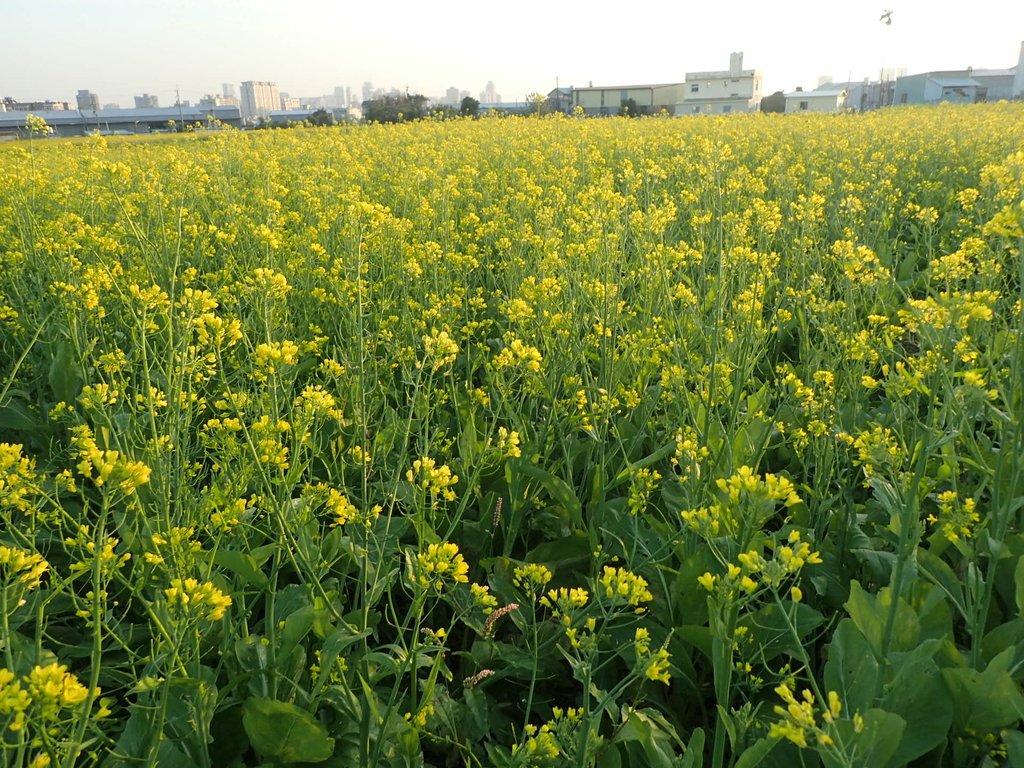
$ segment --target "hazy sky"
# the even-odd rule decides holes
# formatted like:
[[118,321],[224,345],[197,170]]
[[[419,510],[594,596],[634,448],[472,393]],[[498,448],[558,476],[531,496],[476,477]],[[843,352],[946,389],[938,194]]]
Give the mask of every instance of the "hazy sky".
[[[439,97],[449,85],[478,94],[491,79],[504,100],[522,99],[527,92],[547,92],[556,85],[612,85],[682,81],[686,71],[727,69],[731,51],[744,51],[744,67],[764,71],[766,92],[815,86],[821,74],[840,80],[877,77],[882,67],[906,67],[909,73],[931,69],[1000,68],[1016,64],[1024,34],[1024,3],[1017,0],[880,0],[873,2],[735,0],[715,2],[633,0],[611,3],[598,0],[519,0],[507,3],[449,0],[431,2],[322,0],[0,0],[0,97],[72,100],[77,89],[91,89],[105,102],[131,106],[134,94],[156,93],[165,105],[173,103],[176,84],[183,98],[195,99],[229,81],[272,80],[293,97],[331,93],[336,85],[350,86],[357,95],[364,81]],[[878,20],[883,11],[892,9],[891,27]]]

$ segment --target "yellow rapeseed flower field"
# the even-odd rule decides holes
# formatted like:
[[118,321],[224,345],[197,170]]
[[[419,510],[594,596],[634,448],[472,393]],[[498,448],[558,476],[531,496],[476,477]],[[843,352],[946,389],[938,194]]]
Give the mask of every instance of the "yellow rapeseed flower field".
[[40,139],[0,146],[0,741],[4,765],[555,765],[972,766],[1022,762],[1024,554],[1024,104],[891,109],[865,115],[757,115],[685,119],[500,118],[127,138]]

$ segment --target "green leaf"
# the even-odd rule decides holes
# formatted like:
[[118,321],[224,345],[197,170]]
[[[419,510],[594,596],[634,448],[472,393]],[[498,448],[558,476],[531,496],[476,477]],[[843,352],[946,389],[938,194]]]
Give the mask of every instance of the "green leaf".
[[683,759],[678,768],[701,768],[703,765],[703,759],[705,740],[705,733],[702,728],[697,728],[693,732],[687,745]]
[[1012,646],[993,658],[983,672],[968,668],[948,668],[942,670],[942,675],[950,691],[954,705],[954,722],[958,728],[988,732],[1017,723],[1024,715],[1024,698],[1010,671],[1016,652]]
[[62,401],[72,405],[81,387],[81,379],[78,367],[73,364],[71,343],[66,339],[62,339],[56,345],[48,375],[48,382],[55,397],[58,402]]
[[[893,759],[902,737],[905,727],[905,721],[898,715],[876,708],[863,713],[863,727],[859,732],[855,731],[853,721],[845,719],[837,722],[837,728],[844,744],[848,745],[847,749],[856,749],[857,765],[879,768],[904,764]],[[836,760],[824,751],[818,751],[826,768],[839,768],[847,764]]]
[[[674,768],[677,764],[675,756],[682,744],[674,730],[656,711],[649,709],[629,710],[626,721],[616,735],[615,743],[637,742],[643,751],[643,764],[655,768]],[[629,752],[635,755],[638,751],[630,748]]]
[[1024,556],[1018,558],[1014,571],[1015,599],[1016,606],[1019,614],[1024,614]]
[[307,711],[288,703],[266,698],[250,698],[243,705],[243,725],[254,749],[265,757],[270,757],[287,763],[304,762],[318,762],[328,759],[334,751],[334,739],[328,737],[325,727]]
[[881,701],[882,708],[903,718],[906,724],[901,741],[892,759],[894,764],[903,765],[929,752],[946,740],[953,715],[953,704],[934,657],[941,647],[943,641],[933,639],[922,644],[911,652],[892,654],[892,665],[896,671],[891,681],[887,682]]
[[31,432],[41,427],[39,420],[21,403],[13,401],[0,406],[0,429],[5,429],[22,432]]
[[741,755],[735,764],[735,768],[754,768],[762,763],[762,762],[775,747],[779,742],[779,738],[763,737],[746,749]]
[[229,571],[242,580],[240,586],[254,586],[260,588],[266,587],[268,581],[267,576],[261,571],[254,557],[248,553],[221,549],[216,552],[213,559],[215,564]]
[[[793,637],[789,622],[792,617],[785,616],[777,604],[769,603],[752,613],[741,618],[738,624],[749,628],[753,639],[759,649],[759,655],[765,661],[770,660],[785,652],[796,656],[799,650],[797,639]],[[823,617],[821,613],[804,603],[796,603],[794,624],[799,637],[803,638],[823,623]]]
[[824,674],[826,689],[837,691],[846,711],[864,710],[873,705],[880,673],[879,666],[870,644],[851,619],[843,619],[839,624],[832,638]]
[[[845,606],[851,618],[864,636],[870,643],[877,657],[881,657],[884,632],[889,613],[892,609],[892,591],[888,588],[883,588],[877,595],[873,595],[862,589],[857,581],[852,581],[849,598]],[[920,624],[917,616],[912,607],[902,597],[897,604],[890,650],[908,650],[916,646],[920,638]]]
[[563,480],[535,465],[523,461],[515,464],[515,470],[522,474],[540,481],[551,497],[561,505],[569,515],[574,525],[580,528],[585,528],[582,516],[580,502],[574,490]]

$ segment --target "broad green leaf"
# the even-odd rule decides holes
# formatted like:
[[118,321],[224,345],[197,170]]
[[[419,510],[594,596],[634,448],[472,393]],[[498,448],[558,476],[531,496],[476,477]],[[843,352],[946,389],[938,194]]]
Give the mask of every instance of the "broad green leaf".
[[767,661],[772,659],[785,652],[795,656],[798,652],[799,639],[794,638],[788,624],[792,619],[799,638],[803,638],[822,624],[824,619],[820,612],[804,603],[793,604],[795,611],[795,618],[784,615],[778,605],[770,603],[765,605],[755,612],[741,618],[737,625],[746,626],[750,629],[752,639],[757,645],[760,658]]
[[[884,588],[875,596],[863,590],[857,581],[851,582],[850,596],[845,606],[851,618],[864,636],[870,643],[877,657],[881,657],[885,629],[892,606],[893,592],[888,588]],[[904,599],[899,599],[897,603],[890,650],[907,650],[914,647],[920,640],[920,627],[918,618],[912,607]]]
[[954,722],[959,729],[973,729],[980,732],[988,732],[1017,723],[1024,715],[1024,697],[1010,671],[1016,652],[1012,647],[995,656],[983,672],[968,668],[949,668],[941,670],[943,677],[951,693],[954,704]]
[[66,339],[62,339],[55,344],[51,364],[48,375],[48,382],[57,402],[65,402],[69,404],[73,404],[81,388],[81,378],[78,367],[73,362],[72,344]]
[[[839,720],[836,725],[843,743],[856,752],[856,765],[875,768],[894,768],[905,763],[897,762],[894,758],[905,728],[905,721],[898,715],[876,708],[862,713],[863,725],[859,732],[855,730],[853,721],[849,719]],[[846,764],[838,761],[823,749],[819,753],[826,768],[840,768]]]
[[250,553],[221,549],[214,554],[214,563],[219,566],[229,571],[240,578],[240,586],[253,586],[261,588],[266,586],[268,582],[267,576],[260,569],[254,557]]
[[763,737],[746,749],[740,756],[738,760],[735,764],[735,768],[757,768],[768,755],[776,746],[779,742],[779,738]]
[[891,681],[887,682],[880,704],[882,708],[903,718],[906,723],[902,738],[893,758],[896,764],[903,765],[929,752],[946,740],[953,715],[953,704],[934,657],[944,642],[934,639],[925,642],[911,652],[892,654],[892,666],[896,671]]
[[825,683],[827,690],[833,690],[838,693],[846,711],[862,711],[872,706],[878,686],[880,669],[871,646],[851,619],[843,619],[832,636],[824,672]]
[[324,761],[332,755],[334,748],[334,740],[328,736],[325,727],[308,712],[292,704],[265,698],[250,698],[243,705],[243,725],[253,747],[259,754],[287,763]]
[[522,461],[515,464],[515,471],[539,481],[552,497],[556,501],[565,509],[574,524],[580,528],[585,528],[582,518],[580,502],[574,490],[563,480],[537,466]]
[[1019,557],[1014,570],[1015,600],[1018,614],[1024,616],[1024,556]]

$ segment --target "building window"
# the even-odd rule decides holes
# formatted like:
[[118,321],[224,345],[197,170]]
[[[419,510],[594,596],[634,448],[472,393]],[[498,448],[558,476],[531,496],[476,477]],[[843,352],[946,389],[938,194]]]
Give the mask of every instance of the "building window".
[[692,108],[693,115],[694,114],[700,114],[702,108],[698,105]]
[[722,110],[723,114],[727,114],[731,113],[732,109],[732,105],[723,105]]
[[694,93],[699,92],[699,84],[695,83],[691,85],[690,90]]
[[807,101],[800,101],[799,104],[799,109],[802,111],[807,111],[809,106],[809,102]]
[[905,105],[908,101],[908,94],[906,93],[902,93],[900,99],[900,103]]

